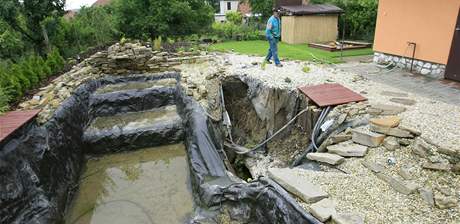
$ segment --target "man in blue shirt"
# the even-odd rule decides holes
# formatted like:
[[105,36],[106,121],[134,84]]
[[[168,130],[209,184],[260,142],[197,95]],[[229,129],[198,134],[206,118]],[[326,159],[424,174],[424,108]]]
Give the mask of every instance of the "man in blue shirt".
[[269,43],[270,48],[269,49],[268,54],[266,58],[266,63],[267,63],[271,64],[271,60],[273,57],[276,66],[278,67],[282,67],[282,66],[278,57],[278,47],[277,45],[281,35],[281,26],[279,16],[279,10],[275,9],[273,9],[273,14],[269,19],[267,23],[266,32],[266,37]]

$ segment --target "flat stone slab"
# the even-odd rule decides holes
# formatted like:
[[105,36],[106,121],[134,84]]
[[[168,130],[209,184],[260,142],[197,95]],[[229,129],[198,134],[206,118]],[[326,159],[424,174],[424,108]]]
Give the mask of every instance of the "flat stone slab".
[[370,126],[370,130],[377,133],[393,136],[403,138],[414,138],[414,136],[408,131],[397,128],[384,127],[371,124]]
[[383,91],[382,90],[381,95],[393,97],[407,97],[409,96],[408,93],[395,92],[389,91]]
[[413,182],[400,180],[396,178],[386,175],[382,173],[376,173],[377,177],[382,180],[388,183],[392,188],[398,192],[403,194],[408,195],[416,191],[419,187]]
[[327,163],[333,165],[337,165],[343,162],[344,161],[344,157],[335,154],[327,153],[310,153],[306,155],[308,159],[320,162]]
[[368,150],[368,147],[350,142],[346,142],[335,145],[332,145],[327,147],[329,153],[331,153],[339,155],[345,157],[362,157],[366,155]]
[[432,170],[443,171],[447,171],[451,170],[452,167],[453,166],[448,163],[437,163],[425,162],[422,166],[423,168]]
[[333,136],[330,138],[333,145],[334,144],[335,144],[343,142],[350,140],[351,140],[352,136],[353,135],[347,134],[340,134]]
[[376,147],[380,145],[384,139],[385,135],[380,134],[368,131],[369,130],[359,129],[353,129],[352,132],[352,138],[353,142],[363,145],[371,147]]
[[289,192],[297,196],[303,200],[308,203],[314,203],[328,197],[328,194],[322,190],[316,185],[315,185],[304,178],[299,178],[294,169],[284,168],[270,168],[268,171],[268,176],[272,179],[279,184]]
[[397,116],[386,116],[388,117],[377,118],[373,118],[369,120],[370,123],[378,126],[392,128],[396,127],[400,124],[401,118]]
[[384,166],[378,163],[377,163],[370,161],[362,161],[361,164],[370,170],[375,173],[379,173],[384,171],[383,170],[386,168]]
[[389,105],[383,104],[375,104],[377,105],[372,105],[372,107],[371,108],[374,114],[387,115],[396,115],[406,111],[406,108],[398,106]]
[[399,148],[400,148],[400,144],[399,143],[395,137],[388,137],[384,140],[383,144],[386,149],[390,151],[393,151]]
[[360,215],[353,213],[344,213],[342,214],[338,214],[333,216],[332,219],[333,220],[335,224],[364,224],[364,217],[363,219]]
[[310,210],[311,214],[319,220],[319,221],[324,222],[328,220],[334,215],[336,214],[335,204],[331,199],[327,198],[325,198],[320,201],[315,203],[310,206]]
[[414,100],[402,98],[391,98],[390,101],[392,102],[401,104],[411,106],[411,105],[415,105],[416,103],[416,101]]

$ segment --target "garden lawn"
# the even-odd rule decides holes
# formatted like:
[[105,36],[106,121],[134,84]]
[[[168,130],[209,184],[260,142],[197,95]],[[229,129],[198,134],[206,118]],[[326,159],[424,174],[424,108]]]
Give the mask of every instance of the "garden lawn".
[[[335,63],[340,63],[340,52],[331,52],[313,48],[308,47],[307,44],[287,44],[281,42],[278,46],[279,50],[279,54],[280,58],[290,59],[295,60],[299,60],[312,61],[316,59],[319,59],[326,62]],[[258,40],[254,41],[232,41],[214,44],[210,46],[210,50],[217,51],[225,52],[232,51],[243,54],[262,56],[265,56],[267,53],[269,45],[267,41]],[[346,57],[353,56],[370,55],[374,53],[370,47],[365,49],[349,50],[343,51],[343,56]]]

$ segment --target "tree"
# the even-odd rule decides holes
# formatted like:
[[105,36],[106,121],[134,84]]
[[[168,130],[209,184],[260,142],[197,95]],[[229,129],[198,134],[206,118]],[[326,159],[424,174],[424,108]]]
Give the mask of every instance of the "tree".
[[48,35],[47,31],[42,23],[47,17],[58,18],[64,14],[64,10],[65,0],[3,0],[0,6],[0,19],[7,24],[14,30],[22,35],[22,37],[26,39],[33,44],[37,52],[44,56],[51,49],[50,47]]
[[213,9],[209,4],[202,0],[119,0],[113,3],[119,29],[128,37],[139,38],[152,38],[160,36],[177,35],[186,35],[200,32],[209,29],[213,19]]
[[345,27],[345,37],[348,38],[354,39],[373,40],[375,30],[377,14],[378,0],[313,0],[312,3],[329,3],[337,6],[345,10],[345,14],[341,16],[340,15],[339,26],[340,35],[342,35],[343,30]]
[[263,19],[269,18],[272,14],[272,10],[274,6],[274,0],[250,0],[248,1],[251,6],[252,12],[255,13],[259,13],[261,14]]

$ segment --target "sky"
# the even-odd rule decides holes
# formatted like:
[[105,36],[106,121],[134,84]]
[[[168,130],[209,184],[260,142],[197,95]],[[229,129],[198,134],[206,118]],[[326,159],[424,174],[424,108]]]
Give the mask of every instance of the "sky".
[[89,6],[93,4],[96,0],[66,0],[66,8],[64,9],[77,9],[81,7],[82,6]]

